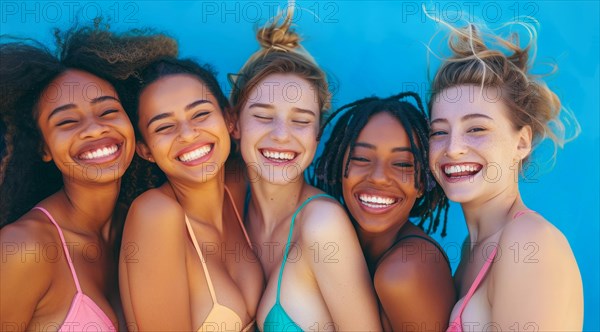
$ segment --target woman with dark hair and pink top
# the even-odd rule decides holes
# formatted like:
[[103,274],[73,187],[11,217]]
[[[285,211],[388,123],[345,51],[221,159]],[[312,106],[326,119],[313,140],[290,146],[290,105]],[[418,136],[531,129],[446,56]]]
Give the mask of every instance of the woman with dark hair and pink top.
[[[559,119],[562,107],[557,95],[531,74],[530,52],[536,48],[534,38],[524,47],[520,47],[517,34],[508,39],[484,33],[480,27],[471,24],[463,28],[451,28],[449,43],[452,54],[435,74],[430,102],[430,168],[449,199],[461,204],[469,233],[464,244],[461,261],[455,274],[455,283],[459,299],[451,315],[449,331],[478,330],[580,331],[583,323],[583,293],[581,276],[572,251],[564,235],[541,215],[527,208],[519,192],[518,176],[537,143],[548,137],[559,147],[565,142],[565,128]],[[527,24],[521,24],[531,36],[535,36],[535,30]]]
[[[119,327],[120,305],[117,283],[116,262],[118,236],[123,214],[117,213],[121,179],[132,159],[135,149],[134,132],[130,121],[122,106],[117,87],[121,79],[125,79],[132,63],[140,64],[153,58],[176,52],[176,44],[170,38],[138,32],[128,35],[123,44],[115,45],[113,33],[96,29],[83,28],[66,32],[57,48],[57,55],[50,53],[43,45],[21,40],[0,45],[1,111],[6,149],[1,161],[0,186],[1,241],[3,258],[0,264],[0,330],[79,331],[114,331]],[[102,60],[109,45],[114,52],[110,54],[113,61]]]

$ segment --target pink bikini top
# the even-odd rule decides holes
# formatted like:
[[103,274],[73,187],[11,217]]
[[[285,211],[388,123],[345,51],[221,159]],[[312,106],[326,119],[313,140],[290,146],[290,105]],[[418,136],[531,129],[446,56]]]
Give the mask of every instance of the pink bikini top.
[[63,246],[63,250],[73,277],[77,291],[72,301],[71,306],[59,330],[60,332],[79,331],[115,331],[117,330],[110,319],[92,299],[83,293],[71,258],[61,229],[49,212],[41,207],[37,206],[33,208],[41,211],[47,216],[57,229]]
[[[455,319],[451,322],[446,332],[463,332],[462,325],[462,321],[461,317],[464,310],[466,306],[477,289],[486,276],[488,271],[492,264],[497,253],[498,247],[496,246],[491,254],[487,259],[483,266],[479,272],[464,298],[457,315]],[[526,213],[531,212],[536,212],[531,210],[524,210],[516,213],[513,218],[514,219]]]

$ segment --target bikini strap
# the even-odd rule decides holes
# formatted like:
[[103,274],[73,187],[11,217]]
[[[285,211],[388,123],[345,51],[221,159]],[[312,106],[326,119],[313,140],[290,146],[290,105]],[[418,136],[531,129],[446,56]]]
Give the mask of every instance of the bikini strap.
[[218,303],[216,298],[216,294],[206,264],[206,262],[201,251],[198,243],[188,218],[185,214],[185,221],[188,232],[192,240],[194,246],[201,261],[207,283],[211,297],[214,303]]
[[56,228],[60,237],[65,255],[76,286],[77,292],[82,293],[81,287],[71,258],[69,252],[62,230],[58,224],[52,216],[44,207],[37,206],[32,209],[38,210],[45,214],[52,223]]
[[276,299],[276,303],[279,303],[280,296],[281,282],[284,269],[289,253],[290,246],[294,228],[295,220],[298,214],[308,203],[317,198],[321,197],[325,197],[330,198],[335,200],[333,197],[327,194],[322,193],[311,196],[304,201],[297,209],[294,213],[291,219],[290,227],[287,240],[285,249],[278,278]]
[[236,206],[235,202],[231,193],[227,186],[224,186],[226,192],[230,200],[239,223],[242,230],[247,241],[247,242],[251,249],[254,249],[251,242],[244,225],[243,220]]
[[491,254],[487,259],[483,266],[479,272],[464,299],[460,307],[458,314],[459,318],[461,316],[467,304],[487,274],[487,273],[493,262],[498,250],[498,246],[495,246]]
[[537,213],[536,211],[528,209],[524,210],[522,210],[515,213],[513,217],[513,219],[515,219],[527,213]]

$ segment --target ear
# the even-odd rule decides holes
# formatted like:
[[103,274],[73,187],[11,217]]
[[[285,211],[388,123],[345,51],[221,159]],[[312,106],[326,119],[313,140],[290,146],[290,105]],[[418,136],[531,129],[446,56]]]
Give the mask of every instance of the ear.
[[520,159],[521,160],[525,159],[531,152],[532,148],[532,137],[533,135],[531,126],[527,125],[519,130],[519,139],[517,147],[518,154]]
[[230,132],[231,135],[234,139],[239,141],[241,138],[241,132],[239,122],[239,116],[235,114],[231,114],[230,119],[231,123]]
[[153,163],[155,162],[155,161],[149,148],[144,142],[140,141],[136,142],[136,151],[137,153],[141,158]]
[[41,155],[44,162],[49,162],[53,160],[52,156],[48,147],[46,144],[47,143],[43,143]]

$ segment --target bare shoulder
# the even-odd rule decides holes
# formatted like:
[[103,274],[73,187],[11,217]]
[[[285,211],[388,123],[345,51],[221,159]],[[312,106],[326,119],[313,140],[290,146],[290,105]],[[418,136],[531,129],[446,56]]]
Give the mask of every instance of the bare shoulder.
[[325,240],[330,241],[333,239],[343,239],[348,233],[352,233],[355,237],[354,229],[344,208],[334,199],[330,197],[318,197],[309,202],[298,215],[298,220],[296,220],[297,227],[301,230],[303,236],[314,241]]
[[62,245],[57,229],[43,213],[36,210],[32,210],[15,222],[4,227],[0,231],[0,240],[2,248],[2,280],[9,283],[13,282],[20,283],[24,280],[28,280],[28,286],[32,289],[46,289],[50,286],[56,261],[55,256],[49,257],[47,253],[51,248],[53,252]]
[[571,254],[571,248],[565,236],[561,231],[539,214],[535,213],[526,213],[516,218],[506,225],[499,240],[499,245],[503,250],[516,247],[523,248],[529,247],[534,248],[536,247],[548,253],[559,251],[567,251]]
[[168,230],[177,227],[184,227],[183,223],[173,222],[176,220],[183,220],[184,216],[184,211],[178,202],[173,198],[158,189],[152,189],[145,192],[135,199],[131,205],[127,216],[123,238],[126,239],[139,239],[148,236],[153,237],[158,235],[162,238],[165,235],[169,234]]
[[[451,271],[446,260],[444,255],[437,246],[430,242],[419,237],[411,237],[403,240],[391,249],[378,266],[374,277],[374,281],[378,290],[385,289],[393,290],[399,287],[410,289],[423,286],[427,287],[427,283],[436,283],[442,279],[445,281],[451,278]],[[422,276],[434,276],[426,278]],[[423,237],[430,238],[423,234]]]

